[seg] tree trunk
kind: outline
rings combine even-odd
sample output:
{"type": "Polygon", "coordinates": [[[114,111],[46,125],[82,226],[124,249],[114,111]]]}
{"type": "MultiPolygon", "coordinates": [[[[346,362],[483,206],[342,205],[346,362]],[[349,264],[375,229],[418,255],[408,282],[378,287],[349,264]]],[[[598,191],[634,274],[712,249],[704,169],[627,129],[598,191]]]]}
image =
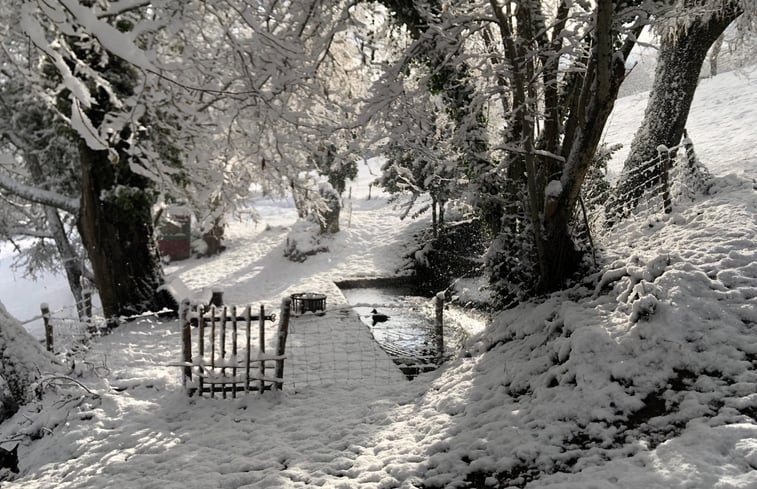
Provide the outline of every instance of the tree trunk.
{"type": "Polygon", "coordinates": [[[88,251],[105,316],[111,321],[119,317],[150,311],[160,310],[168,302],[155,290],[165,282],[159,256],[154,241],[151,211],[153,200],[149,194],[150,184],[146,179],[131,172],[128,163],[128,155],[120,153],[121,159],[116,163],[110,162],[107,151],[97,151],[90,148],[82,141],[79,145],[82,170],[82,198],[78,226],[84,245],[88,251]]]}
{"type": "Polygon", "coordinates": [[[677,146],[681,140],[704,60],[709,49],[731,22],[741,13],[730,4],[723,11],[712,15],[705,21],[697,19],[686,28],[681,28],[673,35],[663,38],[660,48],[654,81],[643,120],[631,144],[631,150],[624,164],[623,172],[616,188],[616,194],[608,207],[614,216],[625,217],[636,207],[646,188],[653,187],[659,183],[660,174],[657,167],[642,171],[646,164],[657,157],[659,145],[669,148],[677,146]]]}
{"type": "MultiPolygon", "coordinates": [[[[72,245],[68,237],[63,223],[57,209],[48,205],[44,205],[46,219],[48,228],[51,233],[68,281],[69,287],[76,302],[79,319],[84,320],[86,316],[84,309],[84,300],[82,284],[83,261],[72,245]]],[[[31,151],[25,151],[23,155],[34,184],[44,187],[47,179],[44,169],[35,153],[31,151]]]]}
{"type": "Polygon", "coordinates": [[[559,192],[541,196],[545,201],[542,225],[544,229],[540,267],[542,271],[539,287],[541,291],[557,290],[575,271],[580,263],[580,256],[574,244],[569,227],[587,172],[599,145],[606,122],[613,108],[621,84],[625,77],[625,61],[635,43],[635,36],[630,36],[616,52],[613,45],[615,34],[612,29],[613,2],[602,0],[597,3],[594,49],[586,74],[583,78],[579,104],[576,111],[571,111],[570,119],[566,124],[575,128],[570,143],[563,148],[565,163],[559,182],[559,192]]]}
{"type": "Polygon", "coordinates": [[[57,210],[51,207],[45,207],[48,226],[53,236],[54,241],[67,277],[68,284],[76,303],[78,316],[80,320],[84,321],[88,316],[85,306],[82,282],[83,268],[83,263],[81,258],[76,252],[70,242],[66,233],[63,223],[57,210]]]}

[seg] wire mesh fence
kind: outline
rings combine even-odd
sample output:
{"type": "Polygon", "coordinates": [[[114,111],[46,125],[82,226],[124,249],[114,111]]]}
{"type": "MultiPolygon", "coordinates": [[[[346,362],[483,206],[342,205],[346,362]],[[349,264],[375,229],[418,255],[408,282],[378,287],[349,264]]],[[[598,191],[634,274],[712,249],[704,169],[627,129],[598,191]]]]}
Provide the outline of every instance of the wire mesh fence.
{"type": "Polygon", "coordinates": [[[584,195],[583,210],[583,219],[576,219],[584,222],[589,233],[601,241],[612,237],[611,229],[613,224],[625,219],[642,220],[655,216],[673,212],[675,206],[693,199],[707,191],[711,177],[708,171],[697,158],[692,142],[687,138],[682,143],[671,148],[659,147],[657,156],[631,169],[625,169],[616,188],[597,195],[584,195]]]}
{"type": "Polygon", "coordinates": [[[41,317],[44,321],[45,333],[45,343],[47,350],[57,354],[68,355],[73,355],[84,347],[92,337],[100,335],[107,331],[107,324],[101,310],[97,308],[91,308],[91,302],[87,303],[89,316],[79,317],[80,312],[76,305],[59,308],[51,312],[46,304],[41,304],[41,317]]]}
{"type": "MultiPolygon", "coordinates": [[[[461,345],[459,327],[450,323],[440,337],[441,317],[431,319],[421,314],[433,308],[428,305],[413,302],[382,309],[389,314],[376,312],[384,303],[338,306],[319,309],[293,310],[291,296],[283,299],[280,315],[264,313],[265,308],[260,305],[260,314],[255,315],[256,306],[218,306],[189,308],[181,315],[183,360],[167,365],[184,368],[184,384],[190,395],[207,393],[211,397],[236,397],[237,392],[262,392],[272,388],[295,392],[310,388],[337,384],[348,385],[389,386],[412,379],[421,373],[434,369],[461,345]]],[[[438,299],[430,304],[440,310],[443,303],[438,299]]]]}
{"type": "Polygon", "coordinates": [[[343,383],[357,383],[378,386],[384,386],[414,379],[420,374],[435,369],[445,359],[452,355],[462,346],[466,333],[460,325],[443,319],[440,325],[434,311],[436,301],[418,297],[409,297],[399,304],[396,300],[390,304],[383,302],[331,307],[317,314],[308,313],[293,316],[290,321],[289,336],[287,345],[286,388],[296,391],[305,387],[343,383]],[[442,326],[442,342],[438,336],[442,326]]]}

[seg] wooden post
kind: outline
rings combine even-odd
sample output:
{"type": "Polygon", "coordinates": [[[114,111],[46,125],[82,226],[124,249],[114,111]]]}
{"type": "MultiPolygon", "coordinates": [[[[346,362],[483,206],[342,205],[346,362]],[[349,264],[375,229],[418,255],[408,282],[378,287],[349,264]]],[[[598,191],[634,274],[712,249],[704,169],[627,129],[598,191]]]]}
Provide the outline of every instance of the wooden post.
{"type": "Polygon", "coordinates": [[[179,313],[182,331],[182,357],[184,364],[182,383],[185,389],[191,381],[192,375],[192,369],[190,365],[192,363],[191,344],[191,322],[189,318],[190,302],[187,298],[181,301],[179,313]]]}
{"type": "Polygon", "coordinates": [[[436,349],[437,355],[436,362],[440,366],[444,359],[444,334],[443,319],[444,297],[444,292],[438,292],[435,297],[435,329],[436,349]]]}
{"type": "MultiPolygon", "coordinates": [[[[291,305],[291,297],[285,297],[282,299],[280,320],[278,330],[278,337],[276,355],[281,357],[285,354],[286,342],[288,333],[291,305]]],[[[284,359],[277,359],[275,369],[275,377],[283,379],[284,369],[284,359]]],[[[283,390],[283,381],[277,381],[274,386],[276,390],[283,390]]]]}
{"type": "MultiPolygon", "coordinates": [[[[220,342],[220,347],[221,363],[225,366],[226,346],[226,320],[227,310],[226,306],[223,306],[222,313],[221,321],[220,342]]],[[[224,399],[227,397],[226,388],[226,384],[222,382],[221,386],[222,390],[222,396],[224,399]]],[[[225,379],[226,373],[226,368],[222,365],[221,372],[221,376],[225,379]]]]}
{"type": "Polygon", "coordinates": [[[213,289],[212,292],[211,300],[209,305],[220,307],[224,304],[223,298],[223,291],[219,289],[213,289]]]}
{"type": "Polygon", "coordinates": [[[236,398],[237,388],[236,378],[237,374],[237,334],[238,330],[237,325],[237,313],[236,306],[232,306],[231,312],[232,318],[232,355],[234,367],[232,367],[232,377],[236,380],[233,384],[232,393],[232,398],[236,398]]]}
{"type": "MultiPolygon", "coordinates": [[[[261,305],[259,315],[259,355],[262,357],[265,353],[265,314],[264,307],[265,306],[261,305]]],[[[265,365],[265,361],[261,360],[259,364],[259,374],[261,378],[259,381],[259,393],[263,394],[265,387],[265,383],[263,379],[266,369],[265,365]]]]}
{"type": "Polygon", "coordinates": [[[670,150],[663,145],[659,145],[657,149],[659,155],[660,173],[662,189],[663,207],[664,212],[668,214],[672,212],[672,204],[670,192],[669,176],[670,162],[670,150]]]}
{"type": "Polygon", "coordinates": [[[683,135],[683,143],[685,150],[685,155],[687,163],[687,166],[690,172],[695,168],[697,160],[692,140],[688,136],[687,130],[684,128],[683,135]]]}
{"type": "Polygon", "coordinates": [[[200,374],[198,381],[199,396],[202,397],[203,394],[205,369],[204,354],[204,332],[205,328],[204,309],[202,305],[197,306],[198,316],[198,352],[200,368],[200,374]]]}
{"type": "Polygon", "coordinates": [[[250,384],[250,376],[251,346],[251,306],[248,305],[245,311],[245,326],[246,344],[245,367],[245,392],[249,394],[250,384]]]}
{"type": "Polygon", "coordinates": [[[48,303],[42,303],[40,307],[44,324],[45,334],[45,342],[46,350],[53,353],[54,345],[53,332],[49,307],[48,303]]]}
{"type": "Polygon", "coordinates": [[[92,293],[90,289],[83,290],[84,311],[86,318],[92,318],[92,293]]]}
{"type": "MultiPolygon", "coordinates": [[[[215,365],[215,349],[216,327],[216,306],[214,305],[210,307],[210,312],[211,332],[210,339],[211,351],[210,364],[211,380],[213,380],[215,365]]],[[[211,381],[210,386],[210,395],[213,399],[215,395],[215,383],[211,381]]]]}

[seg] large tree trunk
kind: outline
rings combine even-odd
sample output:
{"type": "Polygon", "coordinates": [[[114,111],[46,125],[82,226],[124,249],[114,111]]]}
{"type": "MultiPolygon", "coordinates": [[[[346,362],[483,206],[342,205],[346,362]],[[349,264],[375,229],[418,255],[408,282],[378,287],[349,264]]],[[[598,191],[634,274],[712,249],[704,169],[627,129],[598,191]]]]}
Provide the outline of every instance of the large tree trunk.
{"type": "Polygon", "coordinates": [[[78,226],[81,237],[90,257],[97,287],[105,315],[110,320],[147,311],[158,311],[166,304],[156,289],[165,282],[158,252],[154,240],[151,212],[153,199],[149,192],[150,184],[146,179],[130,171],[126,154],[118,163],[110,162],[107,151],[97,151],[90,148],[82,141],[79,146],[82,169],[82,199],[78,226]]]}
{"type": "Polygon", "coordinates": [[[623,172],[616,188],[616,196],[610,204],[610,212],[616,216],[625,216],[635,208],[646,189],[658,185],[660,177],[659,165],[654,165],[645,171],[644,166],[657,157],[660,144],[670,148],[677,146],[681,140],[704,60],[709,49],[733,20],[741,13],[731,3],[721,11],[711,15],[707,20],[697,19],[685,28],[679,28],[675,33],[662,38],[654,80],[643,120],[633,139],[630,152],[624,164],[623,172]]]}

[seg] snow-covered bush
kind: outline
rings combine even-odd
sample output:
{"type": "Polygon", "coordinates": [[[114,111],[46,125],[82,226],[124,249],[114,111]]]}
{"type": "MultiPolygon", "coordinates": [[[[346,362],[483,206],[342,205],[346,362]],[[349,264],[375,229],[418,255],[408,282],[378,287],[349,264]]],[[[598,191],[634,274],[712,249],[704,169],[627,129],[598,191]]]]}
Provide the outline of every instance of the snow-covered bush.
{"type": "Polygon", "coordinates": [[[316,213],[320,226],[321,232],[331,234],[339,232],[339,220],[341,205],[339,194],[330,183],[324,182],[319,185],[318,191],[319,195],[322,200],[322,206],[316,209],[316,213]]]}
{"type": "Polygon", "coordinates": [[[0,422],[13,414],[19,406],[30,399],[31,388],[38,378],[41,371],[50,371],[55,361],[22,326],[16,319],[9,314],[0,301],[0,422]]]}
{"type": "Polygon", "coordinates": [[[290,261],[302,262],[306,260],[308,256],[316,254],[320,252],[328,251],[328,247],[321,242],[322,237],[321,228],[315,216],[311,215],[303,219],[298,220],[292,227],[287,236],[284,254],[290,261]]]}

